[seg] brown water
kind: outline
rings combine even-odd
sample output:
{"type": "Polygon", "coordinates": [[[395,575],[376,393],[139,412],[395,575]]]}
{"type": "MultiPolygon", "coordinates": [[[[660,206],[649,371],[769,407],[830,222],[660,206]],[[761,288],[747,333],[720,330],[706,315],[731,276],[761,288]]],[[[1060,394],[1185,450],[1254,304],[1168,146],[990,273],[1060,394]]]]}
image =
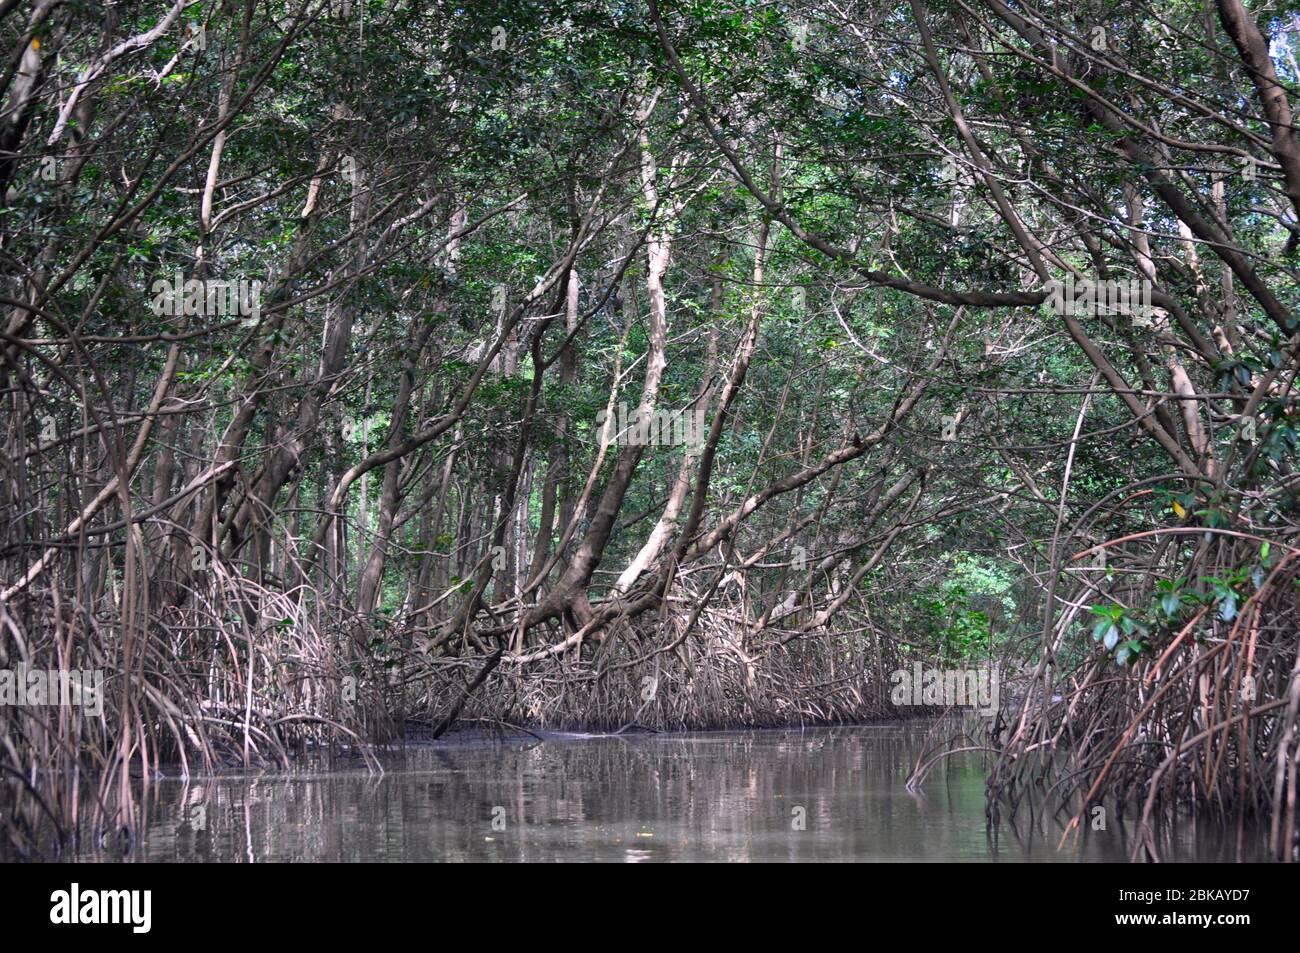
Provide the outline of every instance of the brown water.
{"type": "MultiPolygon", "coordinates": [[[[1107,831],[1089,831],[1077,849],[1056,850],[1060,827],[1047,821],[1036,833],[1023,818],[1019,834],[1005,828],[994,837],[985,829],[984,767],[978,755],[958,755],[932,773],[921,796],[909,794],[903,785],[925,743],[925,725],[904,725],[777,731],[617,736],[562,736],[417,747],[384,759],[386,773],[378,778],[348,759],[276,774],[226,776],[201,782],[164,779],[149,786],[149,823],[129,855],[134,860],[253,862],[278,861],[960,861],[964,862],[1126,860],[1129,852],[1122,823],[1111,822],[1107,831]]],[[[1229,844],[1219,831],[1187,825],[1165,835],[1166,859],[1230,860],[1229,844]]]]}

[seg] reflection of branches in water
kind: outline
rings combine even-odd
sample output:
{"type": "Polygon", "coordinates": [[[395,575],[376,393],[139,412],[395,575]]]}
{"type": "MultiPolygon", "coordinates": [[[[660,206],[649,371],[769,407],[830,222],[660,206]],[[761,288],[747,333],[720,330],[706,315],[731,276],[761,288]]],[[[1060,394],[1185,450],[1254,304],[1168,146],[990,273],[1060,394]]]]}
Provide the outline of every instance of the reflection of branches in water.
{"type": "MultiPolygon", "coordinates": [[[[413,115],[333,103],[335,77],[303,67],[293,45],[351,54],[309,8],[284,35],[245,30],[224,6],[206,27],[226,56],[197,63],[183,88],[135,76],[169,41],[95,5],[41,4],[5,80],[0,358],[0,663],[108,671],[104,712],[0,706],[0,832],[20,853],[77,836],[72,819],[131,846],[152,806],[141,780],[178,761],[183,776],[289,768],[308,753],[347,750],[380,777],[378,750],[468,723],[516,729],[658,730],[846,723],[892,716],[886,674],[901,661],[997,651],[1024,665],[1013,721],[926,747],[907,780],[914,794],[949,756],[993,752],[990,811],[1036,815],[1040,789],[1074,836],[1098,802],[1139,805],[1134,856],[1159,854],[1159,820],[1188,802],[1271,819],[1270,851],[1290,860],[1297,833],[1300,673],[1296,610],[1294,222],[1297,162],[1267,87],[1269,39],[1230,2],[1219,4],[1228,38],[1189,4],[1160,20],[1139,4],[1106,26],[1130,38],[1172,36],[1164,46],[1083,43],[1048,13],[997,4],[968,18],[904,4],[919,43],[899,44],[874,3],[812,4],[823,35],[792,60],[779,31],[696,29],[695,11],[649,6],[650,46],[596,62],[550,43],[500,69],[458,59],[455,84],[429,80],[500,15],[515,36],[549,22],[527,5],[482,2],[447,20],[387,4],[382,16],[416,43],[381,75],[424,98],[413,115]],[[267,301],[254,317],[139,308],[154,270],[206,288],[239,270],[266,276],[267,301]],[[672,448],[604,439],[591,419],[634,397],[649,421],[689,410],[712,424],[703,444],[672,448]],[[1121,659],[1077,632],[1093,603],[1135,620],[1178,578],[1188,590],[1235,589],[1124,635],[1121,659]],[[1089,288],[1141,279],[1153,314],[1043,307],[1061,276],[1089,288]],[[966,556],[1018,577],[1014,594],[971,597],[966,628],[950,625],[953,563],[966,556]],[[234,130],[284,125],[275,87],[289,67],[303,90],[288,143],[223,145],[234,130]],[[753,62],[817,87],[818,109],[781,81],[751,110],[753,62]],[[937,52],[959,50],[969,74],[1017,96],[971,96],[937,52]],[[104,156],[126,156],[121,193],[102,187],[104,156]],[[1114,78],[1150,92],[1119,104],[1104,89],[1114,78]],[[905,100],[875,78],[902,75],[913,85],[905,100]],[[1176,492],[1178,525],[1151,503],[1176,492]],[[646,90],[645,63],[676,81],[646,90]],[[1225,173],[1220,161],[1248,161],[1249,177],[1225,173]],[[895,150],[878,125],[915,142],[895,150]],[[1190,143],[1158,130],[1196,129],[1190,143]]],[[[583,38],[622,51],[628,37],[593,26],[583,38]]]]}

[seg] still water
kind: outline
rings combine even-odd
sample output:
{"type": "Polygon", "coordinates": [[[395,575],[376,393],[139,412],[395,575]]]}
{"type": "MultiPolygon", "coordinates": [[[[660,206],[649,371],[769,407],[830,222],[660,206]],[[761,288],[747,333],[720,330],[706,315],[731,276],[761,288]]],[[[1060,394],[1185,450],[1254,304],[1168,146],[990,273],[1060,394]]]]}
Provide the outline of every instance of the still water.
{"type": "MultiPolygon", "coordinates": [[[[131,853],[131,860],[252,862],[587,861],[956,861],[969,862],[1126,860],[1128,848],[1122,823],[1089,833],[1076,848],[1057,851],[1060,825],[1040,819],[1037,831],[1023,816],[1017,832],[1005,826],[994,838],[985,828],[984,766],[978,755],[957,755],[931,774],[921,795],[908,794],[903,785],[925,744],[925,726],[915,724],[775,731],[606,736],[554,735],[421,746],[385,757],[383,778],[347,759],[300,768],[292,773],[227,775],[203,781],[162,780],[149,786],[149,823],[131,853]]],[[[1216,831],[1182,825],[1164,840],[1165,859],[1231,860],[1228,840],[1216,831]]]]}

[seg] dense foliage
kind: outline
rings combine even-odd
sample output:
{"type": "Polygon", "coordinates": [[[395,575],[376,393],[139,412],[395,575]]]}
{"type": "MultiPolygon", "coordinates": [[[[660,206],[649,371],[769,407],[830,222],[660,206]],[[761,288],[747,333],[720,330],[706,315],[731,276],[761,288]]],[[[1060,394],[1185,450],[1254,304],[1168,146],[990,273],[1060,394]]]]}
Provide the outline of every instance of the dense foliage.
{"type": "Polygon", "coordinates": [[[0,825],[20,847],[43,824],[68,825],[79,791],[98,785],[97,819],[129,810],[132,772],[180,759],[188,770],[287,760],[295,745],[389,741],[416,724],[702,727],[861,719],[891,714],[890,672],[914,662],[999,671],[1003,711],[984,732],[996,802],[1041,779],[1074,811],[1111,797],[1143,813],[1189,801],[1273,817],[1269,849],[1288,858],[1295,835],[1300,681],[1297,502],[1300,141],[1293,122],[1300,24],[1295,3],[791,2],[575,3],[283,0],[3,0],[0,133],[0,400],[0,667],[104,669],[104,711],[0,706],[0,825]]]}

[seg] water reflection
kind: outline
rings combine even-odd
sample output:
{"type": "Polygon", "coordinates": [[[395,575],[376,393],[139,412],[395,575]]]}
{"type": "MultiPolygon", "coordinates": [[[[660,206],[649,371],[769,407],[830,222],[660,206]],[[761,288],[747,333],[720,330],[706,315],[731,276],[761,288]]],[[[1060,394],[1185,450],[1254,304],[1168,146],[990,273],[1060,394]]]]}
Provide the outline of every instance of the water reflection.
{"type": "MultiPolygon", "coordinates": [[[[908,794],[903,784],[925,744],[925,726],[891,725],[870,727],[702,734],[532,738],[412,749],[386,758],[382,779],[347,760],[305,767],[289,775],[225,776],[198,784],[166,779],[149,786],[148,824],[131,859],[154,861],[613,861],[1092,861],[1128,859],[1127,831],[1116,821],[1108,832],[1088,831],[1077,846],[1057,851],[1060,822],[1039,819],[1037,832],[1025,819],[990,836],[985,820],[984,765],[978,753],[953,757],[934,770],[920,795],[908,794]]],[[[1164,859],[1232,860],[1230,837],[1189,823],[1164,836],[1164,859]]]]}

